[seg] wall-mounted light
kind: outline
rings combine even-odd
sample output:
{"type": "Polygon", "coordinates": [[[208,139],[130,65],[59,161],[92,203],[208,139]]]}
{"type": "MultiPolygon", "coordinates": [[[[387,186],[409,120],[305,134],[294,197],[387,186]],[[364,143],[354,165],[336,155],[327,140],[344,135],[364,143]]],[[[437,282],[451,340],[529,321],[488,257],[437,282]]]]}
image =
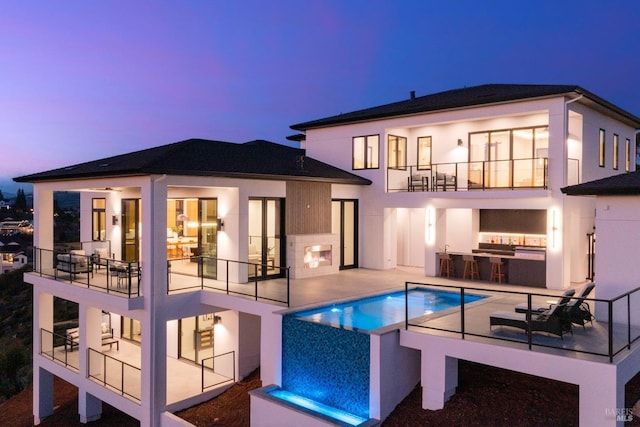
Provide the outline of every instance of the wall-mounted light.
{"type": "Polygon", "coordinates": [[[223,231],[224,229],[224,219],[222,218],[218,218],[217,221],[217,225],[218,231],[223,231]]]}
{"type": "Polygon", "coordinates": [[[458,147],[462,147],[463,146],[463,142],[462,139],[458,139],[457,142],[458,147]]]}
{"type": "Polygon", "coordinates": [[[113,215],[112,218],[112,225],[116,226],[117,224],[118,226],[118,217],[117,215],[113,215]]]}
{"type": "Polygon", "coordinates": [[[435,223],[434,213],[434,209],[428,206],[426,214],[426,243],[431,244],[434,242],[435,238],[434,221],[435,223]]]}
{"type": "Polygon", "coordinates": [[[556,243],[558,228],[556,221],[556,210],[552,208],[551,234],[551,245],[552,249],[556,249],[557,247],[557,241],[556,243]]]}
{"type": "Polygon", "coordinates": [[[217,315],[214,315],[214,325],[220,324],[222,323],[222,319],[221,316],[217,315]]]}

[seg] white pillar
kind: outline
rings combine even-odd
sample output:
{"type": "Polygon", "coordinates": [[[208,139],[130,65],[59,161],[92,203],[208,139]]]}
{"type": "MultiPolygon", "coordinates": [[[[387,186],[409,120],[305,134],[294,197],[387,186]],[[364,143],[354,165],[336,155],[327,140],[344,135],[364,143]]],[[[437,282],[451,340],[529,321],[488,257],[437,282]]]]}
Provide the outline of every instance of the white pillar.
{"type": "Polygon", "coordinates": [[[422,397],[422,405],[423,409],[436,410],[442,409],[449,398],[455,394],[458,380],[458,359],[446,356],[423,348],[421,365],[422,367],[422,374],[421,379],[423,392],[422,397]]]}
{"type": "Polygon", "coordinates": [[[261,379],[264,385],[272,384],[282,385],[282,316],[274,314],[262,316],[261,327],[261,350],[260,354],[261,360],[261,379]]]}
{"type": "Polygon", "coordinates": [[[101,416],[102,410],[102,401],[79,387],[78,405],[80,418],[80,422],[84,424],[94,421],[99,420],[101,416]]]}
{"type": "Polygon", "coordinates": [[[34,366],[33,375],[33,401],[34,425],[40,424],[43,419],[53,414],[54,395],[53,382],[54,377],[53,374],[38,366],[34,366]]]}

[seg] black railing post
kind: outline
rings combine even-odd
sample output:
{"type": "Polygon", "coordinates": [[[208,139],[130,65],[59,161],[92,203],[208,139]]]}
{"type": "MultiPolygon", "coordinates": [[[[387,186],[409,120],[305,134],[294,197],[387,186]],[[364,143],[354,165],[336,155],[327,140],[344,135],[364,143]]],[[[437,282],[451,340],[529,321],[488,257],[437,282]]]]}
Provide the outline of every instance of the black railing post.
{"type": "Polygon", "coordinates": [[[608,304],[608,347],[610,363],[614,362],[613,361],[613,314],[612,310],[613,306],[613,301],[609,299],[608,304]]]}
{"type": "Polygon", "coordinates": [[[528,309],[526,315],[527,333],[528,345],[530,351],[532,348],[532,334],[531,319],[532,297],[531,293],[527,293],[527,299],[528,309]]]}
{"type": "Polygon", "coordinates": [[[288,308],[290,305],[290,267],[286,267],[286,300],[287,298],[286,302],[288,308]]]}
{"type": "Polygon", "coordinates": [[[465,335],[465,288],[461,286],[460,290],[460,294],[461,314],[461,337],[464,341],[465,335]]]}
{"type": "Polygon", "coordinates": [[[409,315],[408,310],[408,282],[405,281],[405,330],[408,330],[409,315]]]}
{"type": "Polygon", "coordinates": [[[631,310],[630,293],[628,293],[627,296],[627,319],[628,321],[627,326],[628,344],[627,348],[630,349],[631,347],[631,310]]]}

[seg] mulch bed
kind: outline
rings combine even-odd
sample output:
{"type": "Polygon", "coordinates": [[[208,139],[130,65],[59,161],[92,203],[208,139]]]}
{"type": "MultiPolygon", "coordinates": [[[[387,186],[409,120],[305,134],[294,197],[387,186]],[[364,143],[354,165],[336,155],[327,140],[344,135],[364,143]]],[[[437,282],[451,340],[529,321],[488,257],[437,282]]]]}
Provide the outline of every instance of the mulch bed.
{"type": "MultiPolygon", "coordinates": [[[[456,394],[446,403],[443,410],[429,411],[421,409],[421,390],[419,386],[405,399],[383,423],[382,427],[400,427],[426,425],[467,426],[471,425],[492,426],[529,426],[534,425],[557,426],[578,426],[578,386],[464,361],[459,361],[459,383],[456,394]]],[[[175,414],[197,426],[250,427],[248,391],[260,387],[259,370],[255,372],[216,398],[175,414]]],[[[104,403],[102,419],[88,424],[80,424],[77,410],[77,388],[56,377],[54,402],[56,406],[55,413],[42,422],[40,426],[139,426],[138,421],[104,403]]],[[[33,426],[31,387],[0,405],[0,424],[14,427],[33,426]]],[[[625,407],[630,408],[640,399],[640,373],[626,385],[625,407]]],[[[629,426],[640,426],[640,418],[634,418],[629,426]]]]}

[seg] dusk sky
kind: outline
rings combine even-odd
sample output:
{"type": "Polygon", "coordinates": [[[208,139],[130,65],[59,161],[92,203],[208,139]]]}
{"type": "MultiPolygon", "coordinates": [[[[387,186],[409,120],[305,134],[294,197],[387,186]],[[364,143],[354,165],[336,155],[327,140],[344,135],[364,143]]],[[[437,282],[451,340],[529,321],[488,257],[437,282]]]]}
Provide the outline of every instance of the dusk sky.
{"type": "Polygon", "coordinates": [[[414,89],[417,96],[484,83],[577,84],[640,117],[640,1],[391,1],[359,0],[223,1],[211,0],[189,1],[102,1],[0,0],[0,190],[8,191],[25,185],[12,183],[10,178],[192,138],[202,138],[236,142],[264,139],[285,144],[292,124],[406,99],[414,89]]]}

